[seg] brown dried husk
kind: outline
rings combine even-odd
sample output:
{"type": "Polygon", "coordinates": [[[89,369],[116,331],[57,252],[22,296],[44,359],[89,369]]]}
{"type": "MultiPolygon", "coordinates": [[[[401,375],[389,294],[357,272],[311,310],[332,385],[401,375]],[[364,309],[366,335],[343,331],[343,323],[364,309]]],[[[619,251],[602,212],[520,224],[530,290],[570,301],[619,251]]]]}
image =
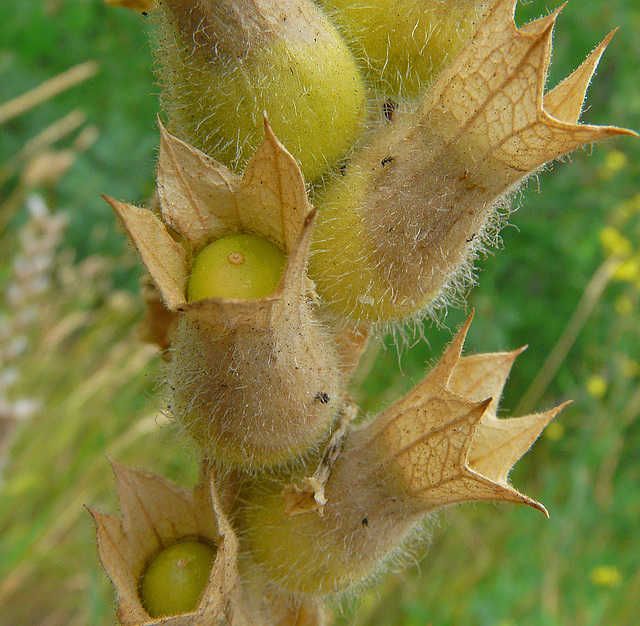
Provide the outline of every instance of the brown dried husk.
{"type": "Polygon", "coordinates": [[[315,213],[308,201],[305,185],[297,163],[278,141],[265,120],[265,138],[249,162],[242,177],[166,132],[161,126],[161,144],[158,171],[159,218],[154,212],[107,199],[123,222],[164,301],[164,307],[151,296],[147,319],[147,335],[167,349],[169,411],[183,428],[200,444],[205,455],[224,463],[252,468],[278,465],[314,451],[330,431],[347,375],[357,360],[360,345],[366,343],[366,333],[350,342],[345,339],[339,355],[332,333],[316,318],[312,308],[313,287],[306,274],[315,213]],[[245,301],[216,298],[187,303],[185,295],[191,264],[199,252],[215,239],[239,232],[253,234],[271,241],[289,256],[281,283],[274,293],[259,300],[245,301]]]}
{"type": "Polygon", "coordinates": [[[622,128],[578,123],[589,83],[612,34],[607,37],[577,70],[550,92],[544,93],[551,52],[552,32],[560,10],[518,29],[513,19],[517,0],[496,0],[455,60],[442,72],[413,111],[399,110],[351,158],[343,175],[329,182],[317,197],[319,216],[310,274],[316,282],[319,295],[344,316],[354,321],[383,322],[397,320],[438,308],[449,294],[472,280],[471,260],[486,240],[490,242],[517,188],[543,165],[583,145],[619,135],[635,134],[622,128]]]}
{"type": "Polygon", "coordinates": [[[517,352],[460,357],[470,318],[433,369],[416,388],[375,419],[351,429],[324,485],[314,494],[312,479],[306,479],[282,491],[278,484],[256,480],[246,491],[247,508],[242,521],[252,556],[275,584],[293,593],[333,593],[360,586],[380,572],[431,512],[455,504],[476,500],[526,504],[546,514],[545,507],[512,487],[506,479],[510,470],[562,407],[520,418],[498,419],[496,415],[499,397],[517,352]],[[321,507],[316,504],[320,494],[324,501],[321,507]]]}
{"type": "Polygon", "coordinates": [[[188,433],[198,441],[206,454],[224,463],[246,467],[272,466],[295,459],[315,450],[329,432],[342,392],[338,359],[330,336],[314,317],[305,295],[305,269],[312,226],[313,214],[306,222],[298,245],[292,253],[280,288],[270,297],[249,302],[238,302],[213,299],[186,305],[174,335],[169,380],[171,411],[188,433]]]}
{"type": "Polygon", "coordinates": [[[123,518],[108,515],[89,509],[96,525],[99,555],[104,568],[115,587],[118,606],[117,613],[121,626],[208,626],[219,623],[235,626],[259,625],[249,606],[242,594],[237,566],[238,540],[220,505],[212,471],[205,471],[200,482],[192,492],[157,475],[112,463],[123,518]],[[190,613],[153,619],[144,609],[138,591],[141,578],[149,562],[161,550],[185,538],[203,540],[217,548],[211,573],[197,608],[190,613]]]}

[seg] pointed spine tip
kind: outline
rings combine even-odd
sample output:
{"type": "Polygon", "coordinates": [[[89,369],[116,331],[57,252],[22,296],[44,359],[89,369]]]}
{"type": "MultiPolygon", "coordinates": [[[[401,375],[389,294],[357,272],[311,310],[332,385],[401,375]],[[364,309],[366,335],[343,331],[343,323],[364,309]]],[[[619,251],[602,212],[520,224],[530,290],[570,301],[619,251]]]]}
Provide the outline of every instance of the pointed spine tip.
{"type": "MultiPolygon", "coordinates": [[[[495,398],[489,397],[485,399],[476,403],[476,408],[479,412],[479,417],[476,426],[479,425],[480,421],[495,398]]],[[[473,434],[470,439],[473,440],[473,434]]]]}
{"type": "Polygon", "coordinates": [[[160,135],[160,143],[161,147],[166,144],[170,135],[166,128],[162,122],[159,115],[157,117],[157,123],[160,135]]]}
{"type": "Polygon", "coordinates": [[[309,228],[315,221],[317,214],[317,208],[313,206],[312,206],[303,223],[303,230],[309,228]]]}
{"type": "Polygon", "coordinates": [[[545,506],[538,502],[533,500],[532,499],[530,503],[529,503],[531,507],[539,511],[548,519],[550,519],[550,516],[548,511],[545,506]]]}

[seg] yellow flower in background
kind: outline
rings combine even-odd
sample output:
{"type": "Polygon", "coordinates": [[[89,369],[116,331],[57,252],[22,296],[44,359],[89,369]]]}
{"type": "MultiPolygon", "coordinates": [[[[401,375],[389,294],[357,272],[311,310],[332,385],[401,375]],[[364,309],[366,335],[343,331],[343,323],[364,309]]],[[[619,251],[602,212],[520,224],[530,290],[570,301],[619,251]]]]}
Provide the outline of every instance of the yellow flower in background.
{"type": "Polygon", "coordinates": [[[607,152],[603,166],[599,169],[599,175],[602,180],[608,180],[627,167],[628,163],[628,158],[623,152],[616,150],[611,150],[607,152]]]}
{"type": "Polygon", "coordinates": [[[627,357],[623,362],[621,367],[623,375],[628,378],[636,378],[640,373],[640,364],[637,360],[627,357]]]}
{"type": "Polygon", "coordinates": [[[633,303],[630,298],[626,295],[622,295],[616,299],[614,304],[614,308],[617,314],[621,317],[625,317],[629,315],[634,311],[634,307],[633,303]]]}
{"type": "Polygon", "coordinates": [[[633,247],[630,241],[615,228],[611,226],[606,226],[600,231],[599,236],[600,243],[608,254],[625,257],[631,254],[633,247]]]}
{"type": "Polygon", "coordinates": [[[593,375],[587,380],[586,387],[588,394],[594,398],[599,399],[603,397],[606,393],[608,386],[608,382],[603,376],[599,375],[593,375]]]}
{"type": "Polygon", "coordinates": [[[553,421],[547,426],[543,432],[544,436],[551,441],[557,441],[563,438],[566,430],[564,426],[561,422],[553,421]]]}
{"type": "Polygon", "coordinates": [[[620,571],[617,567],[613,566],[600,565],[593,568],[590,573],[590,579],[593,585],[601,587],[616,588],[622,583],[622,575],[620,571]]]}
{"type": "Polygon", "coordinates": [[[640,279],[640,256],[634,255],[622,263],[616,270],[612,276],[616,280],[627,282],[634,282],[640,279]]]}

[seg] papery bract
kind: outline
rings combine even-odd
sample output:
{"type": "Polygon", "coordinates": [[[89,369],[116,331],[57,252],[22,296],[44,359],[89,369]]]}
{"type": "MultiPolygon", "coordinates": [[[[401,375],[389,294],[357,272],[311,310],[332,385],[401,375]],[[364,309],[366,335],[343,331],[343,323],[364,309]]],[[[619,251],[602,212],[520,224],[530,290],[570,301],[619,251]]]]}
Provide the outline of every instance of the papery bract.
{"type": "Polygon", "coordinates": [[[349,162],[344,175],[328,182],[317,198],[319,216],[310,271],[321,297],[336,311],[349,319],[376,322],[399,320],[437,308],[452,290],[460,287],[471,278],[471,263],[499,209],[504,211],[515,189],[541,166],[585,144],[633,132],[615,127],[578,124],[587,87],[610,35],[571,76],[546,95],[544,89],[550,57],[552,32],[559,11],[517,29],[512,18],[517,0],[497,0],[459,54],[431,86],[415,111],[396,113],[349,162]]]}
{"type": "Polygon", "coordinates": [[[322,492],[323,506],[313,506],[319,495],[311,489],[297,488],[298,500],[292,508],[292,490],[279,491],[278,484],[258,481],[246,488],[247,507],[243,528],[253,557],[277,585],[292,592],[312,593],[314,589],[322,593],[338,592],[363,584],[373,577],[400,548],[416,526],[431,512],[458,503],[478,500],[527,504],[547,514],[542,505],[513,488],[506,480],[510,469],[528,449],[546,425],[563,407],[559,407],[537,415],[511,419],[497,419],[496,413],[499,396],[513,361],[519,352],[460,357],[470,318],[436,366],[419,385],[378,417],[352,429],[346,436],[322,492]]]}
{"type": "Polygon", "coordinates": [[[313,450],[329,432],[343,390],[333,333],[316,318],[309,301],[312,291],[306,268],[315,212],[309,204],[302,175],[294,159],[275,138],[269,126],[265,124],[265,137],[241,177],[163,130],[158,171],[160,215],[107,198],[120,217],[169,310],[175,312],[168,370],[168,396],[171,414],[201,446],[205,454],[231,464],[255,467],[280,464],[313,450]],[[247,233],[269,240],[287,254],[287,265],[279,286],[271,295],[250,301],[216,298],[186,302],[186,287],[194,257],[212,241],[234,233],[247,233]]]}

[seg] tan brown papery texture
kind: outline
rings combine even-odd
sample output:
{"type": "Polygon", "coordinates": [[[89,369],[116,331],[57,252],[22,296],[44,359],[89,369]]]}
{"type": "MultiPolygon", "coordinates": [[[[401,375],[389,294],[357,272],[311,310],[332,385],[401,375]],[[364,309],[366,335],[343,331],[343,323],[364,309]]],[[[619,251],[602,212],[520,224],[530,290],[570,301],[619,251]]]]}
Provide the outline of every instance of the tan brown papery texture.
{"type": "Polygon", "coordinates": [[[96,525],[99,555],[104,568],[115,587],[118,606],[117,615],[122,626],[148,626],[164,624],[198,626],[206,626],[220,622],[238,626],[248,624],[242,603],[237,565],[237,538],[219,504],[212,473],[207,473],[192,492],[157,475],[129,468],[112,462],[122,514],[121,518],[105,514],[89,509],[96,525]],[[216,546],[216,555],[211,574],[196,610],[187,614],[153,619],[145,612],[138,594],[140,580],[149,561],[161,550],[184,538],[198,538],[216,546]]]}
{"type": "Polygon", "coordinates": [[[522,457],[535,441],[546,426],[568,403],[541,413],[508,419],[498,419],[496,414],[501,393],[515,358],[521,353],[525,348],[511,352],[484,354],[461,358],[456,365],[449,380],[448,387],[451,391],[472,399],[479,399],[490,395],[493,399],[482,418],[469,453],[469,465],[475,471],[501,484],[506,484],[508,473],[516,462],[522,457]]]}
{"type": "Polygon", "coordinates": [[[141,280],[141,293],[145,306],[145,312],[138,330],[139,339],[143,342],[156,345],[162,352],[163,359],[168,360],[170,356],[169,349],[171,345],[171,339],[179,318],[179,313],[169,310],[165,305],[159,291],[155,286],[148,275],[141,280]]]}
{"type": "Polygon", "coordinates": [[[315,214],[307,198],[305,184],[297,163],[278,141],[265,120],[265,137],[240,176],[162,129],[158,173],[160,215],[107,198],[122,221],[162,297],[166,312],[152,296],[148,299],[147,336],[168,350],[168,411],[201,446],[206,456],[232,465],[253,466],[276,465],[313,451],[329,432],[339,404],[343,384],[333,334],[315,317],[310,300],[314,289],[306,274],[315,214]],[[191,264],[200,251],[217,238],[245,232],[271,241],[287,254],[287,263],[281,283],[272,295],[249,301],[216,298],[187,302],[185,295],[191,264]]]}
{"type": "MultiPolygon", "coordinates": [[[[521,494],[506,483],[494,480],[494,475],[503,475],[503,466],[497,471],[489,464],[491,477],[475,472],[468,464],[469,453],[473,446],[482,420],[495,419],[494,398],[485,396],[484,390],[470,386],[459,395],[449,387],[450,381],[459,363],[463,342],[471,321],[470,317],[436,367],[418,386],[378,418],[368,429],[366,446],[375,448],[380,459],[379,463],[398,473],[403,489],[417,508],[427,510],[469,500],[493,500],[527,504],[546,512],[542,505],[521,494]]],[[[487,453],[504,444],[501,440],[489,440],[487,453]]],[[[500,393],[501,389],[489,384],[486,389],[500,393]]],[[[532,440],[512,464],[531,446],[532,440]]]]}
{"type": "Polygon", "coordinates": [[[164,233],[154,212],[137,208],[106,198],[121,219],[158,289],[146,283],[143,290],[146,306],[146,313],[141,325],[141,339],[159,346],[168,359],[172,333],[178,321],[176,310],[184,306],[188,269],[198,252],[214,239],[233,233],[242,232],[265,236],[287,252],[293,249],[304,219],[311,211],[297,166],[288,153],[283,152],[269,126],[265,124],[266,139],[256,153],[244,178],[237,176],[206,155],[172,136],[160,124],[161,140],[158,168],[159,212],[170,239],[164,233]],[[167,244],[162,250],[163,264],[153,248],[167,244]]]}
{"type": "Polygon", "coordinates": [[[298,165],[277,139],[265,119],[264,138],[249,161],[241,178],[226,167],[171,135],[161,126],[161,144],[158,168],[158,187],[162,217],[165,223],[191,245],[194,256],[211,241],[234,232],[251,233],[270,240],[289,254],[294,248],[304,221],[311,211],[302,177],[298,165]]]}
{"type": "Polygon", "coordinates": [[[153,212],[105,197],[122,222],[170,311],[180,309],[186,304],[186,284],[193,258],[211,241],[233,233],[249,233],[271,240],[288,254],[292,252],[304,224],[311,211],[302,177],[295,161],[278,141],[265,120],[265,138],[250,160],[242,178],[224,166],[169,134],[160,123],[161,139],[157,179],[162,221],[153,212]]]}
{"type": "Polygon", "coordinates": [[[127,204],[106,196],[103,196],[123,223],[128,234],[144,263],[151,277],[161,293],[167,307],[171,310],[178,308],[184,301],[184,293],[189,272],[189,263],[187,255],[183,247],[171,237],[164,226],[152,211],[127,204]]]}
{"type": "Polygon", "coordinates": [[[308,592],[315,587],[324,594],[359,586],[375,575],[411,535],[412,529],[431,512],[454,504],[477,500],[526,504],[546,514],[544,506],[513,488],[507,481],[508,473],[562,406],[542,414],[512,419],[496,418],[499,397],[517,352],[461,357],[462,345],[472,318],[468,319],[436,366],[411,392],[373,420],[347,430],[339,455],[332,462],[330,474],[321,490],[306,479],[282,491],[259,481],[247,488],[248,507],[243,528],[255,559],[280,586],[292,592],[308,592]]]}
{"type": "Polygon", "coordinates": [[[634,132],[619,128],[578,123],[587,87],[611,34],[574,73],[549,93],[544,92],[551,52],[552,33],[559,11],[518,29],[513,20],[516,0],[497,0],[453,62],[440,74],[414,112],[399,112],[351,159],[344,176],[330,183],[317,199],[321,210],[311,269],[320,296],[348,318],[373,321],[393,320],[415,314],[471,280],[470,260],[490,235],[498,210],[506,211],[509,199],[519,185],[545,164],[585,144],[634,132]]]}
{"type": "Polygon", "coordinates": [[[314,317],[306,299],[306,267],[313,216],[313,212],[304,225],[298,245],[291,255],[280,287],[273,296],[249,302],[212,299],[187,305],[173,337],[173,354],[169,376],[171,410],[186,430],[202,446],[205,453],[229,464],[255,467],[280,463],[314,451],[327,434],[339,405],[342,388],[337,356],[330,335],[314,317]]]}

